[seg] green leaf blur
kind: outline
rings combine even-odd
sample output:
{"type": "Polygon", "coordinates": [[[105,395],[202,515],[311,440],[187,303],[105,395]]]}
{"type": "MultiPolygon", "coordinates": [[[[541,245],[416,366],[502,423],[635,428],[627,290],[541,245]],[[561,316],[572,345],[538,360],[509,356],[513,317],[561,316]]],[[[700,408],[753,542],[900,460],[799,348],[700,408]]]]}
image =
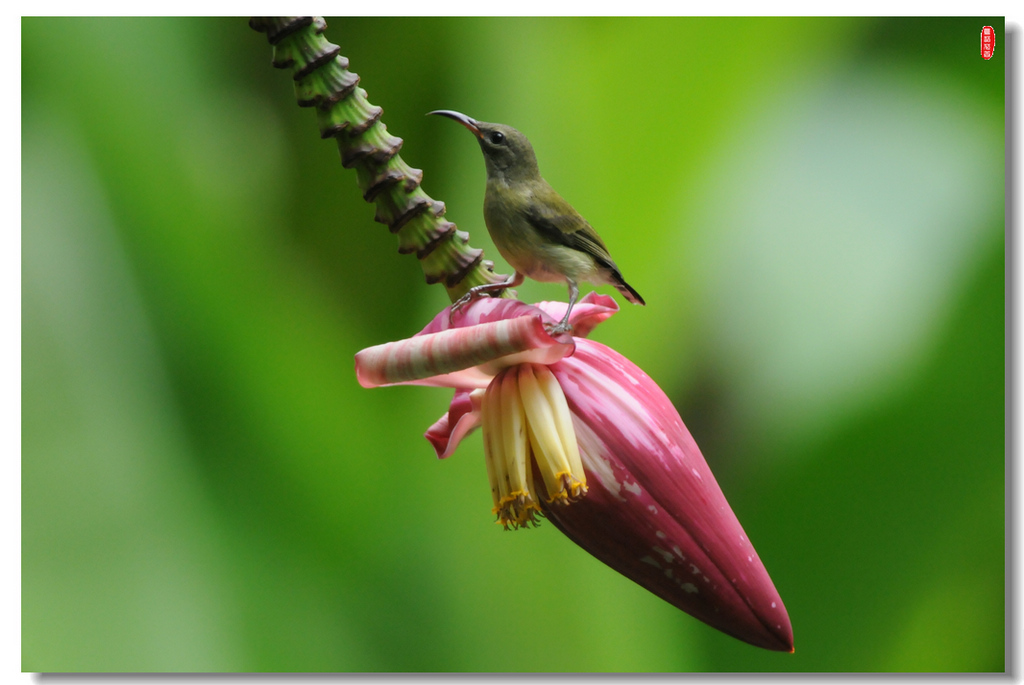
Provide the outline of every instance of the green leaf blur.
{"type": "MultiPolygon", "coordinates": [[[[442,107],[513,125],[531,137],[545,178],[597,228],[647,308],[628,306],[594,334],[642,366],[673,398],[786,602],[794,627],[796,654],[768,653],[715,632],[596,562],[550,526],[506,534],[493,521],[479,434],[440,463],[421,434],[447,407],[449,392],[424,388],[360,389],[351,362],[358,349],[417,332],[447,301],[372,215],[332,143],[319,140],[312,112],[296,108],[290,79],[270,66],[270,46],[241,19],[29,19],[22,21],[22,669],[30,671],[1002,671],[1004,667],[1004,36],[1002,19],[601,19],[328,18],[328,38],[342,49],[430,194],[506,274],[482,224],[483,164],[472,137],[425,112],[442,107]],[[978,35],[985,24],[996,29],[995,58],[981,60],[978,35]]],[[[565,299],[562,286],[524,283],[522,299],[565,299]]]]}

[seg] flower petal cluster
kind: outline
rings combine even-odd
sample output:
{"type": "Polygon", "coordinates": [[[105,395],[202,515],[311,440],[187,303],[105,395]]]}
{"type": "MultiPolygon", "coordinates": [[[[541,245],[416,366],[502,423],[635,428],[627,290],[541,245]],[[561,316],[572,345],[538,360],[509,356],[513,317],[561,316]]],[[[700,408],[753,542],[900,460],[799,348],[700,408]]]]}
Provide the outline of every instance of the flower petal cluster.
{"type": "Polygon", "coordinates": [[[603,562],[675,606],[734,637],[768,649],[793,651],[792,628],[782,600],[694,441],[665,393],[638,367],[613,349],[585,338],[595,326],[618,311],[614,299],[591,292],[571,310],[572,334],[548,332],[565,313],[565,303],[543,302],[533,306],[515,300],[482,298],[453,313],[447,308],[415,337],[362,350],[356,357],[357,380],[365,387],[410,383],[454,388],[450,409],[425,434],[440,458],[448,457],[474,428],[483,427],[486,460],[497,519],[508,529],[536,523],[538,516],[546,517],[568,537],[603,562]]]}

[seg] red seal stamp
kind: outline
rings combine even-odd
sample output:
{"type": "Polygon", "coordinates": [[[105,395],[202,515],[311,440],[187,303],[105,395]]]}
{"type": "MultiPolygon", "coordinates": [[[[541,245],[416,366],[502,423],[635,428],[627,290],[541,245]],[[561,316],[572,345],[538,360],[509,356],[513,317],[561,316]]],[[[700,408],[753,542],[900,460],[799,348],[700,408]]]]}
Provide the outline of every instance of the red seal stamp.
{"type": "Polygon", "coordinates": [[[992,26],[983,26],[981,33],[981,55],[983,59],[987,60],[991,59],[994,53],[995,43],[995,32],[992,26]]]}

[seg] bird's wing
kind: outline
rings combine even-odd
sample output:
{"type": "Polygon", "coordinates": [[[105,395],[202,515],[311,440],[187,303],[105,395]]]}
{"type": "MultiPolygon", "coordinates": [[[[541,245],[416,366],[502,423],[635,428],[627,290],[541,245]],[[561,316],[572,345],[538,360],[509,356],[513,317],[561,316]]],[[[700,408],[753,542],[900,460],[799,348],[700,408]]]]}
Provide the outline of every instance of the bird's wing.
{"type": "Polygon", "coordinates": [[[529,224],[552,241],[583,252],[591,256],[601,265],[612,270],[618,270],[601,238],[585,219],[565,202],[565,209],[557,209],[549,204],[535,203],[525,211],[525,217],[529,224]]]}

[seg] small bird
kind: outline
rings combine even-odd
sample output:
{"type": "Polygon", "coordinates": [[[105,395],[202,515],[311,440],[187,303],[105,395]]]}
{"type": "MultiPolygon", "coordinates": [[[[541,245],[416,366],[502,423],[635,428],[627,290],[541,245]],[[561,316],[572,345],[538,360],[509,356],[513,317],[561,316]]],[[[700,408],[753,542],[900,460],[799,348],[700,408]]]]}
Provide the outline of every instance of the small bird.
{"type": "Polygon", "coordinates": [[[452,306],[454,311],[476,297],[517,286],[527,277],[542,282],[566,282],[569,290],[569,304],[563,319],[549,330],[553,333],[572,331],[568,316],[579,295],[577,282],[614,285],[631,303],[645,305],[645,301],[624,279],[601,238],[588,222],[541,177],[533,147],[523,134],[508,125],[480,122],[453,110],[436,110],[429,113],[448,117],[462,124],[477,137],[485,159],[487,179],[484,207],[485,223],[497,249],[516,272],[503,283],[477,285],[452,306]]]}

